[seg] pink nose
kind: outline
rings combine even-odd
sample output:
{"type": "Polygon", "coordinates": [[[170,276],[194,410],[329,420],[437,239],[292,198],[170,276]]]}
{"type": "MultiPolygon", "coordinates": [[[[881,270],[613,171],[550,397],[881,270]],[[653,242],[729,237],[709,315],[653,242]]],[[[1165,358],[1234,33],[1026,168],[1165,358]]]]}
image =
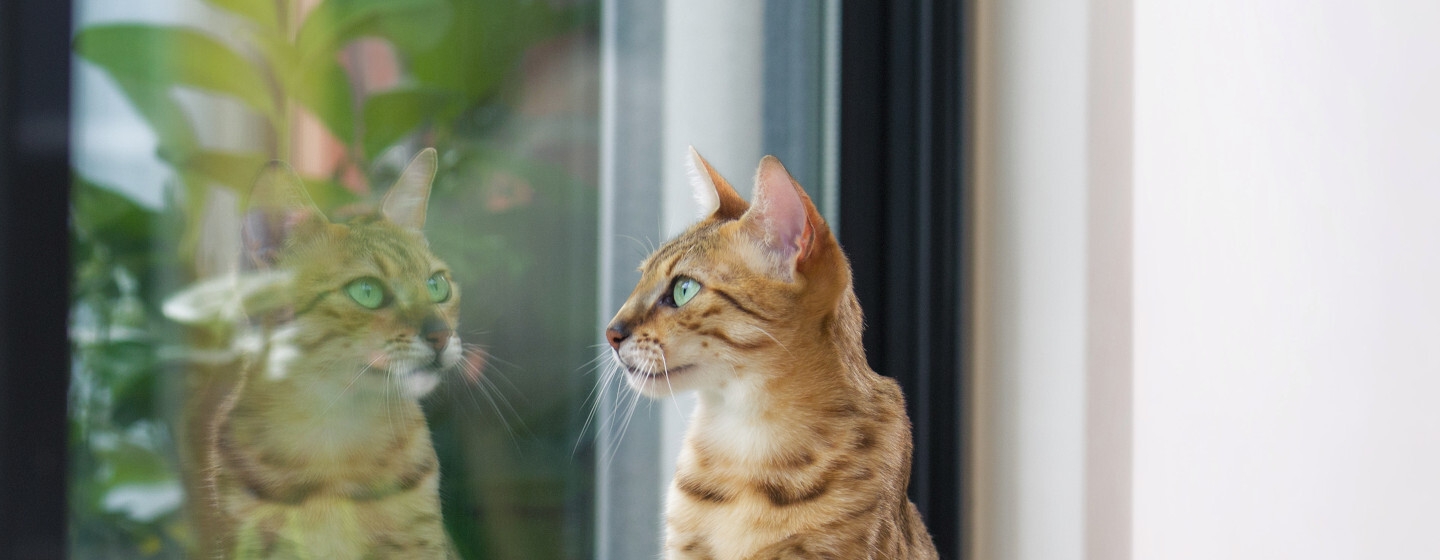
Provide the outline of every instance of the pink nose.
{"type": "Polygon", "coordinates": [[[426,319],[422,326],[422,336],[437,353],[444,351],[447,346],[449,341],[453,334],[453,330],[442,320],[433,316],[426,319]]]}
{"type": "Polygon", "coordinates": [[[429,344],[437,353],[444,351],[447,346],[453,332],[449,329],[426,332],[425,338],[429,344]]]}
{"type": "Polygon", "coordinates": [[[625,324],[621,322],[615,322],[606,331],[606,338],[612,348],[618,350],[621,343],[629,337],[631,333],[625,324]]]}

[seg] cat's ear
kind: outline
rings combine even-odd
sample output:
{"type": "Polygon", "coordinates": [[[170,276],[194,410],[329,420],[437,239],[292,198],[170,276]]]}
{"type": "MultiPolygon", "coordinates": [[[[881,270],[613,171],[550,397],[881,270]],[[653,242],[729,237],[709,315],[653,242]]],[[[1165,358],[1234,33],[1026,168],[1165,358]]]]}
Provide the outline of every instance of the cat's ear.
{"type": "Polygon", "coordinates": [[[437,168],[437,151],[433,148],[426,148],[414,157],[386,196],[382,204],[382,214],[393,223],[416,230],[423,229],[431,187],[437,168]]]}
{"type": "Polygon", "coordinates": [[[249,263],[255,268],[266,269],[273,265],[280,250],[286,241],[300,228],[329,223],[306,191],[299,177],[288,164],[277,160],[270,163],[262,170],[254,185],[242,223],[242,238],[249,263]]]}
{"type": "Polygon", "coordinates": [[[763,158],[757,171],[754,200],[751,206],[742,219],[746,228],[762,245],[776,262],[787,277],[793,274],[798,264],[808,256],[814,244],[815,226],[810,216],[818,216],[810,199],[777,158],[768,155],[763,158]]]}
{"type": "Polygon", "coordinates": [[[691,146],[687,163],[687,169],[694,195],[699,206],[699,218],[703,219],[712,215],[720,219],[733,220],[743,216],[749,205],[722,176],[691,146]]]}

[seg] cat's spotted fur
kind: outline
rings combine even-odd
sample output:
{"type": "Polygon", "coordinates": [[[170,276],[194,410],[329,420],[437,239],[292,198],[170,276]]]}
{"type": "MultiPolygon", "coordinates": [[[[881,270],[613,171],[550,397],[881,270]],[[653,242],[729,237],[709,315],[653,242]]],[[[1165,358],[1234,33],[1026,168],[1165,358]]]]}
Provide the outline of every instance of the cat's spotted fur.
{"type": "Polygon", "coordinates": [[[607,328],[607,337],[631,387],[654,398],[693,388],[700,396],[667,499],[665,553],[667,559],[934,559],[937,553],[918,512],[906,497],[912,449],[909,423],[899,385],[868,368],[861,343],[862,313],[852,289],[849,262],[811,201],[776,158],[766,156],[759,166],[753,206],[742,198],[692,150],[695,186],[708,216],[652,254],[641,266],[642,280],[607,328]],[[689,277],[701,286],[688,301],[675,287],[689,277]]]}
{"type": "Polygon", "coordinates": [[[461,343],[455,333],[459,296],[443,262],[431,254],[420,231],[436,163],[434,150],[426,150],[408,167],[375,215],[333,224],[311,203],[299,181],[284,164],[271,165],[256,185],[243,229],[247,252],[257,269],[250,276],[268,278],[262,296],[236,299],[268,303],[243,310],[258,327],[259,346],[243,353],[239,382],[214,414],[205,452],[205,503],[199,507],[202,555],[221,558],[432,559],[456,557],[441,520],[438,462],[418,400],[461,361],[461,343]],[[349,295],[347,284],[362,278],[376,279],[386,295],[373,310],[349,295]],[[437,302],[427,282],[438,274],[451,287],[447,297],[437,302]]]}

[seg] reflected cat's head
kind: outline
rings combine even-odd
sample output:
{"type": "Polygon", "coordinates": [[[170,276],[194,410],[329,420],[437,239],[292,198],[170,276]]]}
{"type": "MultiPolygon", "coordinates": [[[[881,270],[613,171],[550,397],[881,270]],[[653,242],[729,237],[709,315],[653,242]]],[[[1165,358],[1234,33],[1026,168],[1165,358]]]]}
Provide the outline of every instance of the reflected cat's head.
{"type": "Polygon", "coordinates": [[[445,263],[431,253],[422,232],[432,182],[437,166],[435,150],[426,148],[409,163],[376,212],[339,223],[327,219],[306,192],[298,176],[285,163],[273,162],[262,172],[254,188],[241,227],[248,275],[281,275],[286,278],[268,312],[259,319],[271,326],[264,374],[271,379],[306,376],[305,383],[338,383],[348,391],[388,391],[395,383],[407,394],[419,397],[438,385],[440,374],[457,366],[462,360],[461,342],[456,332],[460,294],[445,263]]]}

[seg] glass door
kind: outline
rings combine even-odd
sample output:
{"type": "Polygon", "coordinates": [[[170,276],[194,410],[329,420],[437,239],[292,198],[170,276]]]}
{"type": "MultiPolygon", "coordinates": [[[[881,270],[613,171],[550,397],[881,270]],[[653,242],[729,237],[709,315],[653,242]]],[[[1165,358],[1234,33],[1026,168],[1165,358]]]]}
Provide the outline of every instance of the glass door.
{"type": "MultiPolygon", "coordinates": [[[[594,446],[581,434],[597,320],[595,236],[598,215],[598,2],[517,0],[263,1],[148,0],[122,3],[82,0],[76,5],[71,422],[70,557],[175,558],[200,556],[214,534],[261,551],[286,551],[286,530],[320,531],[321,522],[277,529],[259,502],[330,499],[357,517],[392,515],[382,503],[436,480],[428,503],[463,558],[590,558],[593,550],[594,446]],[[431,186],[416,223],[392,206],[407,181],[431,186]],[[280,204],[263,191],[292,180],[313,206],[280,204]],[[423,240],[400,229],[366,228],[375,217],[423,232],[423,240]],[[365,234],[379,239],[351,246],[326,237],[365,234]],[[414,260],[428,267],[417,281],[398,271],[414,260]],[[386,454],[413,460],[411,466],[366,463],[386,454]],[[410,349],[395,350],[384,337],[410,337],[410,349]],[[281,297],[276,306],[254,307],[254,297],[281,297]],[[294,285],[271,286],[275,274],[295,276],[294,285]],[[306,231],[294,221],[328,224],[325,231],[306,231]],[[354,294],[362,288],[378,294],[373,302],[354,294]],[[425,360],[401,356],[417,348],[425,360]]],[[[346,550],[342,530],[315,545],[346,550]]]]}
{"type": "Polygon", "coordinates": [[[182,558],[206,555],[217,533],[227,545],[274,553],[304,542],[343,551],[366,519],[393,513],[372,503],[420,495],[449,542],[462,558],[645,558],[659,555],[662,501],[691,403],[642,401],[600,375],[601,329],[629,291],[645,253],[694,219],[683,159],[692,144],[748,195],[748,177],[763,154],[778,154],[833,221],[837,218],[838,1],[705,3],[664,0],[140,0],[122,3],[80,0],[75,4],[69,432],[69,557],[182,558]],[[295,523],[267,513],[257,502],[297,503],[324,498],[351,514],[344,523],[295,523]]]}

